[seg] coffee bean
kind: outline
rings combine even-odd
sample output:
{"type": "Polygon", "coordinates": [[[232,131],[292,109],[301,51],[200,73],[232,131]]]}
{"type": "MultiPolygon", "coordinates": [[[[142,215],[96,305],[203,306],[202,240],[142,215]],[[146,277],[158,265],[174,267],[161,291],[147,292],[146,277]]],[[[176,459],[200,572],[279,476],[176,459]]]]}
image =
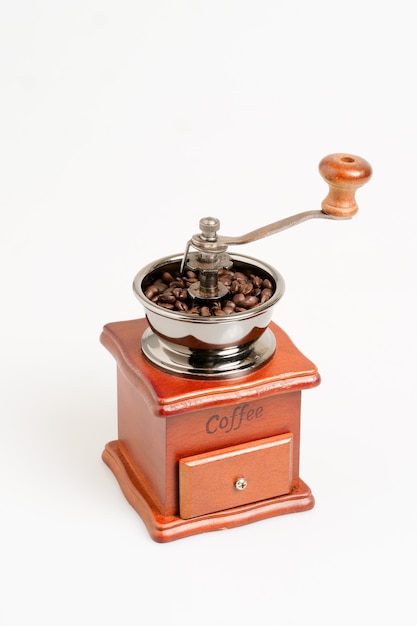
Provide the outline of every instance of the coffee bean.
{"type": "Polygon", "coordinates": [[[186,303],[179,300],[176,300],[175,305],[175,309],[182,312],[188,312],[188,307],[186,303]]]}
{"type": "Polygon", "coordinates": [[[268,288],[264,288],[261,292],[261,303],[264,303],[268,301],[271,297],[273,292],[272,293],[272,289],[268,288]]]}
{"type": "Polygon", "coordinates": [[[153,286],[157,289],[158,289],[159,293],[161,293],[167,289],[168,287],[168,285],[161,280],[157,280],[154,284],[153,286]]]}
{"type": "Polygon", "coordinates": [[[151,300],[155,296],[159,294],[159,290],[158,289],[155,285],[151,285],[151,286],[147,288],[145,292],[144,292],[146,297],[151,300]]]}
{"type": "Polygon", "coordinates": [[[241,306],[241,304],[245,299],[245,298],[244,294],[240,293],[237,293],[233,298],[233,302],[234,302],[236,306],[241,306]]]}
{"type": "Polygon", "coordinates": [[[168,284],[174,280],[173,276],[168,272],[164,272],[162,275],[162,280],[168,284]]]}
{"type": "Polygon", "coordinates": [[[255,296],[247,296],[239,305],[245,308],[248,309],[254,308],[258,303],[259,305],[259,299],[255,296]]]}
{"type": "Polygon", "coordinates": [[[253,291],[253,285],[252,283],[248,281],[245,281],[241,283],[241,287],[240,292],[244,294],[244,295],[248,295],[252,293],[253,291]]]}
{"type": "Polygon", "coordinates": [[[225,276],[229,276],[230,277],[234,276],[234,272],[232,270],[228,270],[223,268],[218,271],[218,275],[220,279],[221,278],[225,276]]]}
{"type": "Polygon", "coordinates": [[[165,309],[185,312],[189,315],[206,317],[215,316],[224,316],[247,311],[268,301],[273,296],[273,285],[270,279],[261,277],[253,273],[221,269],[218,273],[219,282],[223,284],[229,290],[229,298],[223,301],[217,300],[208,300],[207,304],[200,304],[189,295],[188,288],[199,280],[196,273],[190,270],[181,277],[178,272],[173,273],[165,271],[158,277],[144,290],[144,294],[149,300],[165,309]]]}
{"type": "Polygon", "coordinates": [[[165,291],[160,295],[159,299],[161,302],[173,304],[175,303],[176,299],[175,295],[171,292],[167,291],[165,291]]]}
{"type": "Polygon", "coordinates": [[[230,288],[231,293],[235,294],[239,293],[240,289],[240,285],[239,281],[235,280],[234,279],[231,283],[230,288]]]}

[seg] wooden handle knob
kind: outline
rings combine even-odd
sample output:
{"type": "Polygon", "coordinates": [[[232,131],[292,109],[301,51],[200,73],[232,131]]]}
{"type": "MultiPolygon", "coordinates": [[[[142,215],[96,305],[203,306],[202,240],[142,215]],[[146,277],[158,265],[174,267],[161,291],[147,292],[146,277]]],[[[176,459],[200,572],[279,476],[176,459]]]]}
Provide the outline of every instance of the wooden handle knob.
{"type": "Polygon", "coordinates": [[[360,157],[348,154],[339,153],[329,155],[323,158],[319,165],[319,172],[329,185],[330,188],[327,196],[323,201],[321,206],[324,213],[337,217],[351,217],[357,213],[358,209],[355,198],[355,191],[371,179],[372,169],[369,163],[360,157]]]}

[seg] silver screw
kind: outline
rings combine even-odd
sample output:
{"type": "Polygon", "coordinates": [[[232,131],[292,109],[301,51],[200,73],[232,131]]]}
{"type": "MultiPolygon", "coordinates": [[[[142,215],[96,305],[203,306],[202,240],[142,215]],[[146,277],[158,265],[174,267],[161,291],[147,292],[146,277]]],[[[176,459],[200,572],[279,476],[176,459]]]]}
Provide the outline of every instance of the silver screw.
{"type": "Polygon", "coordinates": [[[240,491],[245,489],[247,486],[247,481],[245,478],[241,477],[242,478],[237,479],[234,486],[235,486],[236,489],[240,491]]]}

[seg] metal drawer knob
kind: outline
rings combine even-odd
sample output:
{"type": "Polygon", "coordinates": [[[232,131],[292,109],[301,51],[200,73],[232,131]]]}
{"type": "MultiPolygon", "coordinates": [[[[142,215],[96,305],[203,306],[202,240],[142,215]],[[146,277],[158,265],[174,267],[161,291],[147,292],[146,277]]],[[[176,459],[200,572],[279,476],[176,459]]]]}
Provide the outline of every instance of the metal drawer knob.
{"type": "Polygon", "coordinates": [[[247,481],[244,477],[240,477],[242,478],[237,479],[234,486],[235,486],[236,489],[240,491],[245,489],[247,486],[247,481]]]}

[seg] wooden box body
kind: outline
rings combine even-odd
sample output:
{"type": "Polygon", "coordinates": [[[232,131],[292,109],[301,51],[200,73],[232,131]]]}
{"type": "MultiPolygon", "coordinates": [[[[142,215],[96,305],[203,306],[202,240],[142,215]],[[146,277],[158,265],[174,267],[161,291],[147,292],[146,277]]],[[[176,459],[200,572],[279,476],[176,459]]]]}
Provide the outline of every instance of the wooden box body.
{"type": "MultiPolygon", "coordinates": [[[[276,336],[277,350],[271,360],[260,369],[241,377],[219,380],[185,378],[164,372],[151,365],[143,356],[140,346],[141,336],[148,326],[145,319],[107,324],[100,339],[117,361],[118,440],[107,444],[102,457],[115,475],[127,499],[143,519],[153,539],[166,541],[205,531],[234,526],[285,513],[309,509],[314,505],[313,495],[299,476],[300,422],[301,390],[318,385],[320,380],[316,367],[301,354],[283,331],[273,323],[269,326],[276,336]],[[216,476],[216,468],[220,473],[226,465],[233,481],[235,462],[242,457],[242,452],[249,461],[254,498],[248,502],[248,491],[243,495],[241,504],[234,493],[225,509],[216,510],[216,489],[220,488],[216,476]],[[275,481],[271,473],[265,474],[267,456],[271,449],[281,456],[277,459],[289,481],[289,492],[265,498],[265,494],[276,493],[263,483],[275,481]],[[208,484],[213,484],[213,491],[207,499],[207,512],[204,499],[208,484]],[[277,441],[290,441],[290,447],[278,446],[277,441]],[[188,516],[180,516],[180,501],[188,516]],[[198,490],[199,480],[207,487],[198,490]],[[184,478],[179,477],[182,465],[184,478]]],[[[219,492],[218,503],[228,503],[229,499],[219,492]]]]}

